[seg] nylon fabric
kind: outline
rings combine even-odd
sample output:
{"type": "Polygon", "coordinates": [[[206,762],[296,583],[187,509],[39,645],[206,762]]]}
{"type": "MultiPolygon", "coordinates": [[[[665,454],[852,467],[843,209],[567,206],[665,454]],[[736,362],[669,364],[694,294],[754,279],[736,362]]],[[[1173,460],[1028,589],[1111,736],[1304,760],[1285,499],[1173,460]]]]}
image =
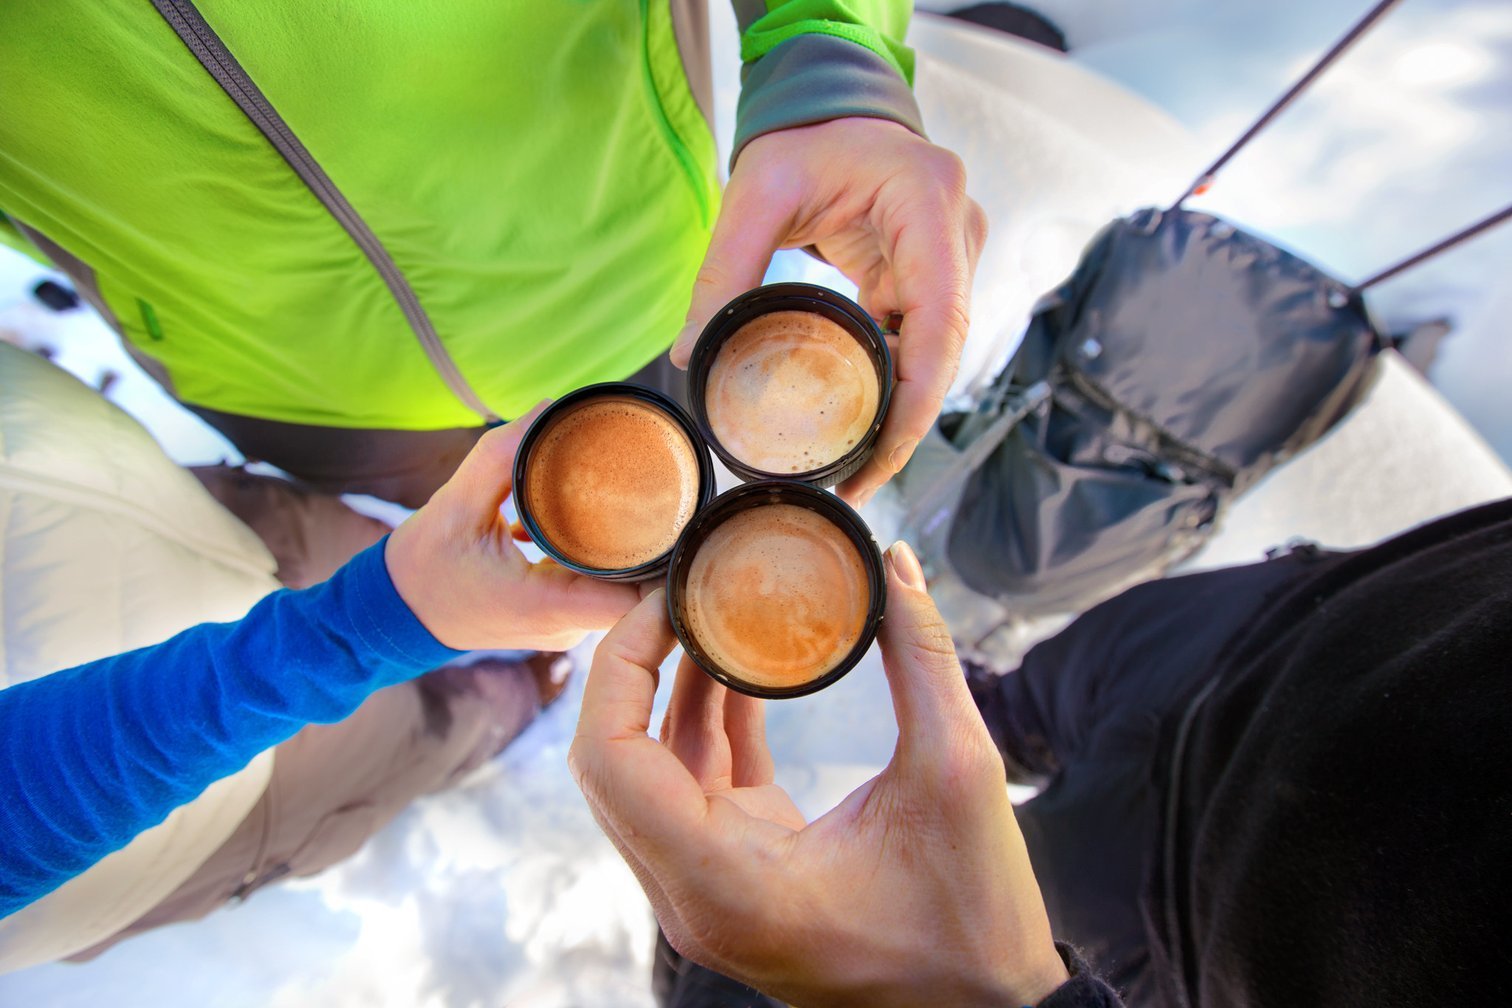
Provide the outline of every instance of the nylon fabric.
{"type": "Polygon", "coordinates": [[[10,248],[46,266],[46,260],[41,256],[36,248],[6,216],[0,209],[0,244],[10,248]]]}
{"type": "Polygon", "coordinates": [[[1092,242],[1072,276],[1041,302],[1017,351],[972,412],[947,415],[904,473],[904,493],[923,503],[909,521],[936,570],[946,568],[971,590],[1037,616],[1078,611],[1180,560],[1207,541],[1228,505],[1265,475],[1326,434],[1369,390],[1383,342],[1358,295],[1298,257],[1214,217],[1189,211],[1144,210],[1111,224],[1092,242]],[[1017,413],[1011,428],[997,421],[1017,413]]]}
{"type": "MultiPolygon", "coordinates": [[[[667,0],[503,4],[470,0],[437,8],[384,0],[353,7],[204,0],[193,7],[390,257],[407,283],[394,289],[151,4],[61,2],[0,7],[0,88],[8,107],[0,128],[0,208],[84,265],[132,350],[152,360],[166,385],[188,405],[261,420],[358,429],[437,430],[473,426],[478,416],[455,392],[465,382],[488,414],[510,417],[583,384],[625,377],[665,350],[679,329],[718,205],[715,144],[683,66],[667,0]],[[406,287],[439,337],[422,346],[406,287]]],[[[782,92],[791,109],[757,101],[762,132],[851,113],[893,118],[917,129],[911,95],[876,78],[911,72],[911,52],[901,45],[909,4],[797,1],[767,11],[762,52],[802,36],[825,42],[838,33],[873,66],[838,65],[782,92]]]]}
{"type": "Polygon", "coordinates": [[[903,42],[913,4],[886,0],[768,0],[767,13],[742,29],[741,54],[743,62],[753,63],[787,40],[806,34],[834,35],[863,46],[880,56],[912,85],[914,72],[914,54],[903,42]]]}
{"type": "MultiPolygon", "coordinates": [[[[432,319],[450,356],[492,411],[516,416],[542,397],[632,372],[668,345],[679,329],[717,200],[714,142],[682,75],[670,13],[664,5],[542,3],[504,6],[478,0],[437,10],[391,1],[352,10],[291,3],[238,5],[210,0],[199,11],[389,251],[432,319]]],[[[477,419],[438,378],[387,288],[350,239],[150,6],[66,2],[7,6],[0,14],[0,90],[8,99],[0,131],[0,206],[95,268],[101,292],[136,347],[164,363],[180,399],[226,412],[328,426],[423,429],[467,426],[477,419]],[[160,320],[161,339],[149,332],[142,305],[160,320]],[[33,39],[68,40],[68,45],[29,45],[33,39]],[[358,336],[373,350],[353,353],[358,336]]]]}

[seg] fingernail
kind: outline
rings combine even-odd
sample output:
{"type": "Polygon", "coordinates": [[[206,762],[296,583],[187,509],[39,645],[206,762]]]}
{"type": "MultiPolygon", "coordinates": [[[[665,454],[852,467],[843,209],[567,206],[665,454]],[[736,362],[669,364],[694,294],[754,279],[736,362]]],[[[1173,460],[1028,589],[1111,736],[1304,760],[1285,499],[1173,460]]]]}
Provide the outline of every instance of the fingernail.
{"type": "Polygon", "coordinates": [[[906,587],[921,591],[926,590],[925,577],[916,555],[905,541],[899,540],[888,549],[887,557],[894,571],[906,587]]]}
{"type": "Polygon", "coordinates": [[[919,440],[910,440],[898,445],[889,456],[888,464],[892,472],[896,473],[900,471],[909,459],[919,444],[919,440]]]}
{"type": "Polygon", "coordinates": [[[688,322],[679,332],[670,352],[671,358],[688,357],[691,353],[692,344],[701,330],[701,326],[693,322],[688,322]]]}

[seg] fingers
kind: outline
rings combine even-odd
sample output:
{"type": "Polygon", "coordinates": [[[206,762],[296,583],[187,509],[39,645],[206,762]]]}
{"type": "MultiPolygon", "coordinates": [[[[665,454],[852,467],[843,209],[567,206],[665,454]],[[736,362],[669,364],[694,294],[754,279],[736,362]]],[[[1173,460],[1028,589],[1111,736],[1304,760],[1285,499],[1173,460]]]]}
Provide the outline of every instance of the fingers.
{"type": "MultiPolygon", "coordinates": [[[[968,327],[968,296],[963,275],[959,284],[936,292],[932,299],[905,313],[899,336],[897,377],[887,418],[877,440],[874,456],[875,468],[889,477],[901,470],[936,420],[959,367],[968,327]]],[[[957,247],[957,260],[964,270],[964,248],[957,247]]]]}
{"type": "Polygon", "coordinates": [[[937,149],[929,172],[936,182],[925,190],[914,190],[898,198],[898,209],[883,218],[892,246],[889,258],[897,308],[903,315],[895,361],[897,379],[889,410],[871,462],[841,488],[843,497],[862,503],[904,466],[935,421],[957,373],[968,332],[971,282],[986,234],[986,218],[979,206],[965,194],[965,172],[957,158],[937,149]]]}
{"type": "Polygon", "coordinates": [[[906,759],[946,755],[944,741],[985,730],[971,698],[947,627],[925,590],[924,577],[913,551],[905,543],[897,542],[884,554],[888,575],[886,613],[879,632],[883,660],[899,726],[899,756],[906,759]]]}
{"type": "Polygon", "coordinates": [[[574,627],[585,631],[611,628],[643,598],[639,585],[604,581],[567,570],[549,557],[532,564],[530,592],[540,612],[569,616],[574,627]]]}
{"type": "Polygon", "coordinates": [[[684,656],[680,664],[664,726],[663,741],[707,792],[770,784],[774,779],[774,765],[765,739],[764,702],[725,688],[702,671],[690,658],[684,656]]]}
{"type": "Polygon", "coordinates": [[[731,752],[731,783],[734,788],[749,788],[773,784],[775,771],[774,764],[767,742],[765,727],[765,704],[762,700],[730,691],[727,695],[724,712],[724,728],[731,752]]]}
{"type": "Polygon", "coordinates": [[[584,694],[577,732],[569,754],[569,765],[580,787],[609,832],[646,857],[645,844],[679,846],[695,834],[706,808],[701,788],[669,751],[646,735],[656,688],[658,667],[672,649],[675,640],[667,615],[664,595],[657,591],[640,603],[607,634],[596,650],[584,694]]]}
{"type": "Polygon", "coordinates": [[[595,743],[645,736],[658,681],[658,669],[676,642],[667,616],[664,592],[657,591],[639,603],[608,633],[595,651],[589,679],[585,687],[577,735],[595,743]]]}
{"type": "Polygon", "coordinates": [[[738,164],[727,187],[708,250],[695,281],[687,321],[670,353],[670,359],[676,367],[687,368],[693,345],[703,328],[718,310],[738,295],[760,285],[773,255],[791,230],[792,210],[771,186],[758,186],[748,183],[738,164]]]}
{"type": "MultiPolygon", "coordinates": [[[[686,874],[708,868],[720,877],[727,857],[717,832],[709,830],[709,806],[701,786],[670,750],[645,735],[655,691],[655,670],[672,648],[673,639],[662,592],[651,594],[606,636],[595,655],[585,693],[577,734],[569,753],[569,765],[599,823],[633,871],[665,927],[682,926],[669,888],[686,886],[686,874]]],[[[684,687],[682,705],[696,712],[706,699],[684,687]]],[[[693,882],[695,891],[704,892],[704,884],[693,882]]]]}
{"type": "Polygon", "coordinates": [[[722,790],[731,787],[731,752],[724,726],[724,709],[726,697],[732,693],[706,674],[685,656],[679,666],[667,712],[662,741],[699,783],[703,791],[722,790]]]}
{"type": "Polygon", "coordinates": [[[833,492],[853,508],[861,509],[895,473],[874,454],[853,476],[834,488],[833,492]]]}
{"type": "Polygon", "coordinates": [[[897,378],[888,412],[869,461],[854,475],[836,488],[836,493],[857,509],[862,506],[886,483],[903,468],[936,421],[959,366],[967,324],[964,299],[930,311],[919,311],[905,316],[896,354],[897,378]]]}
{"type": "Polygon", "coordinates": [[[521,417],[505,425],[487,431],[464,459],[448,482],[437,492],[437,496],[445,495],[451,507],[456,509],[478,528],[489,528],[498,520],[499,509],[512,490],[513,468],[519,445],[530,424],[547,404],[543,401],[521,417]]]}

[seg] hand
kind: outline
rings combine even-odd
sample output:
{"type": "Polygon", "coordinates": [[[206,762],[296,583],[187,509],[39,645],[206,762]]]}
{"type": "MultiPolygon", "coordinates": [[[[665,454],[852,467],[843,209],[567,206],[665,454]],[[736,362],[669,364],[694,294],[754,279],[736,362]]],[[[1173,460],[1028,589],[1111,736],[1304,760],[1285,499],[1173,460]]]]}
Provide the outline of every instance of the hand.
{"type": "Polygon", "coordinates": [[[442,643],[459,650],[500,649],[564,650],[581,641],[588,631],[609,627],[635,605],[641,595],[635,586],[601,581],[572,572],[548,559],[530,564],[515,544],[500,508],[511,491],[513,466],[518,445],[540,407],[514,422],[486,433],[443,487],[388,538],[385,562],[399,594],[427,629],[442,643]]]}
{"type": "Polygon", "coordinates": [[[986,234],[986,214],[966,194],[961,160],[896,123],[876,118],[846,118],[764,134],[745,146],[732,171],[709,248],[695,284],[687,322],[670,354],[675,365],[686,368],[698,332],[727,301],[760,284],[776,249],[810,246],[858,286],[860,305],[877,320],[901,312],[902,322],[896,353],[897,386],[871,462],[839,488],[840,495],[858,507],[903,466],[936,419],[956,373],[967,333],[971,281],[986,234]]]}
{"type": "Polygon", "coordinates": [[[901,544],[888,551],[888,606],[880,640],[899,725],[899,740],[891,764],[832,810],[808,826],[788,796],[773,783],[773,761],[766,747],[762,703],[720,686],[683,658],[659,744],[646,735],[660,663],[674,644],[661,593],[647,599],[607,635],[595,655],[569,763],[598,820],[638,877],[671,944],[687,957],[803,1008],[818,1006],[998,1006],[1036,1004],[1067,979],[1007,795],[1002,764],[970,697],[945,627],[924,589],[913,553],[901,544]]]}

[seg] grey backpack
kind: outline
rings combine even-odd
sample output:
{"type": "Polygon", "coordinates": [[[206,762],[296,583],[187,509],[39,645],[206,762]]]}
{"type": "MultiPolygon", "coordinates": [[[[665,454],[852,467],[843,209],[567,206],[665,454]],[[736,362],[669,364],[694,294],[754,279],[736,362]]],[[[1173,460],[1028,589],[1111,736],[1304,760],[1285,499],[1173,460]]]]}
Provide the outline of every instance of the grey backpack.
{"type": "Polygon", "coordinates": [[[1376,7],[1168,209],[1147,209],[1111,223],[1093,240],[1071,277],[1038,305],[1019,349],[970,412],[945,414],[900,477],[904,535],[919,546],[927,565],[1024,617],[1078,611],[1178,561],[1201,545],[1228,504],[1277,464],[1314,442],[1350,410],[1368,387],[1375,354],[1389,343],[1368,317],[1361,291],[1511,216],[1512,206],[1355,285],[1343,283],[1286,250],[1211,215],[1183,209],[1184,202],[1391,5],[1391,0],[1376,7]]]}

